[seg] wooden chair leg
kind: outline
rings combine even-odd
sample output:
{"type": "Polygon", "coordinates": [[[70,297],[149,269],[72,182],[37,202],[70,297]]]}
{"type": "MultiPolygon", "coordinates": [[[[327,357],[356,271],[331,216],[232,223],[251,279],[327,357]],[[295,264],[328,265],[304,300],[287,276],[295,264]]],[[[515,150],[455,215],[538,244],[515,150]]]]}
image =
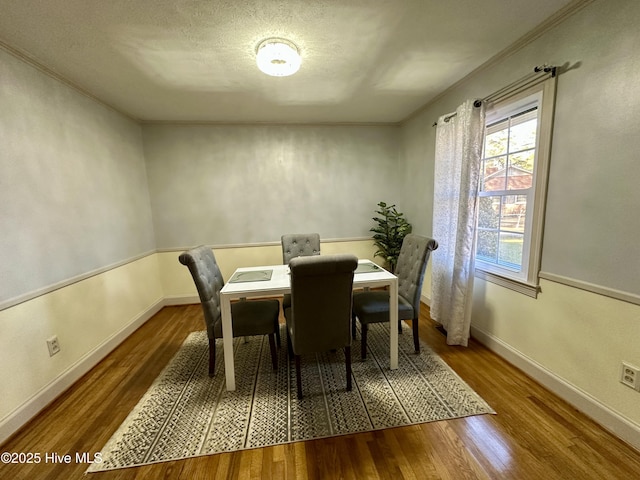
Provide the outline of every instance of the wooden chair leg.
{"type": "Polygon", "coordinates": [[[277,354],[275,336],[274,334],[270,334],[268,335],[270,350],[271,355],[273,370],[277,370],[277,354]]]}
{"type": "Polygon", "coordinates": [[[354,314],[352,314],[351,327],[352,335],[352,339],[356,339],[356,333],[357,335],[356,328],[356,315],[354,314]]]}
{"type": "Polygon", "coordinates": [[[346,345],[345,350],[345,355],[347,382],[347,391],[351,391],[352,389],[352,379],[351,356],[351,347],[346,345]]]}
{"type": "Polygon", "coordinates": [[[368,325],[364,323],[361,323],[361,357],[363,360],[366,359],[366,347],[367,341],[368,325]]]}
{"type": "Polygon", "coordinates": [[[287,348],[289,356],[289,358],[293,357],[294,356],[293,353],[291,337],[289,331],[288,327],[287,326],[286,332],[287,348]]]}
{"type": "Polygon", "coordinates": [[[214,376],[215,368],[215,359],[216,353],[215,342],[215,338],[209,338],[209,370],[208,374],[210,378],[214,376]]]}
{"type": "Polygon", "coordinates": [[[278,347],[281,347],[281,341],[280,328],[280,324],[278,320],[276,320],[276,326],[275,333],[278,347]]]}
{"type": "Polygon", "coordinates": [[[412,321],[413,336],[415,352],[420,354],[419,330],[418,332],[419,327],[419,323],[418,318],[414,318],[412,321]]]}
{"type": "Polygon", "coordinates": [[[301,360],[300,355],[295,355],[296,378],[297,390],[297,395],[298,399],[302,399],[301,373],[301,360]]]}

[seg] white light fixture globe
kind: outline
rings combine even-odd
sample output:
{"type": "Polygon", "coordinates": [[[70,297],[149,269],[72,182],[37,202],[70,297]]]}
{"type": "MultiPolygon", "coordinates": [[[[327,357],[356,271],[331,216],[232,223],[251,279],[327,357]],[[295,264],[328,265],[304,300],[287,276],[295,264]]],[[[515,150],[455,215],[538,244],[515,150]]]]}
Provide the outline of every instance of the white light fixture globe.
{"type": "Polygon", "coordinates": [[[290,41],[280,38],[269,38],[261,42],[256,49],[256,60],[258,68],[267,75],[276,76],[288,76],[297,72],[301,65],[301,59],[296,46],[290,41]]]}

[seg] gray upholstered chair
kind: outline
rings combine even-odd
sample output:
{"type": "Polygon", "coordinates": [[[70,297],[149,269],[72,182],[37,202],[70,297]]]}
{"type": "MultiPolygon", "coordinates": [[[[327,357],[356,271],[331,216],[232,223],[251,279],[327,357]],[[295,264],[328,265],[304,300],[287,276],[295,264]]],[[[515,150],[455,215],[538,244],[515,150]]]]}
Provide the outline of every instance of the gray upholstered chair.
{"type": "Polygon", "coordinates": [[[307,234],[288,234],[282,235],[281,239],[283,260],[283,264],[289,264],[292,258],[300,256],[311,256],[320,254],[320,237],[318,233],[309,233],[307,234]]]}
{"type": "MultiPolygon", "coordinates": [[[[399,255],[395,273],[398,278],[398,317],[400,330],[402,320],[412,320],[414,346],[417,354],[420,350],[418,327],[420,300],[424,275],[431,251],[437,249],[438,245],[436,241],[430,238],[414,234],[408,234],[404,239],[399,255]]],[[[361,357],[366,358],[367,327],[369,323],[389,322],[389,291],[376,291],[354,292],[353,302],[352,337],[356,338],[356,316],[362,326],[361,357]]]]}
{"type": "MultiPolygon", "coordinates": [[[[317,233],[304,233],[302,234],[288,234],[282,235],[281,239],[283,262],[284,265],[288,265],[292,258],[300,256],[307,256],[320,255],[320,235],[317,233]]],[[[285,294],[283,300],[283,310],[291,306],[291,298],[290,294],[285,294]]]]}
{"type": "MultiPolygon", "coordinates": [[[[209,340],[209,376],[213,376],[215,369],[215,338],[222,338],[222,330],[220,296],[220,291],[224,285],[224,281],[212,250],[206,246],[200,246],[182,253],[179,257],[179,262],[188,267],[197,288],[203,311],[209,340]]],[[[278,320],[280,309],[279,300],[261,300],[257,301],[243,301],[232,303],[231,307],[233,330],[233,337],[242,337],[258,335],[269,335],[269,340],[273,369],[277,369],[276,335],[279,343],[279,324],[278,320]]]]}
{"type": "Polygon", "coordinates": [[[293,258],[290,263],[292,305],[285,309],[289,348],[295,359],[298,398],[302,398],[300,362],[301,355],[345,348],[347,390],[351,390],[351,339],[350,332],[353,278],[358,261],[354,255],[341,254],[293,258]]]}

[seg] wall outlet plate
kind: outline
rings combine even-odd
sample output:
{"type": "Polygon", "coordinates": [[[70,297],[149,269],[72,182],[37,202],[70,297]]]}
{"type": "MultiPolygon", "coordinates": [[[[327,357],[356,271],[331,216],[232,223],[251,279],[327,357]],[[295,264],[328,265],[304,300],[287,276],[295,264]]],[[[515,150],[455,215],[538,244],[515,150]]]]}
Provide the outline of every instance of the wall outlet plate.
{"type": "Polygon", "coordinates": [[[622,362],[621,374],[620,378],[620,382],[627,386],[636,390],[640,392],[640,368],[637,367],[626,362],[622,362]]]}
{"type": "Polygon", "coordinates": [[[49,355],[52,356],[60,352],[60,345],[58,339],[59,338],[55,335],[47,339],[47,344],[49,352],[49,355]]]}

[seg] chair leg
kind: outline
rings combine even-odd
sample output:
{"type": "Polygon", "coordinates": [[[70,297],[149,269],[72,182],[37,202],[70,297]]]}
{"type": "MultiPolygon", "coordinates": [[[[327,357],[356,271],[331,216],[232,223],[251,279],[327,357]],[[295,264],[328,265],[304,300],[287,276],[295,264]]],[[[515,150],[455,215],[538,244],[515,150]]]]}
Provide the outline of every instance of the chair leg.
{"type": "Polygon", "coordinates": [[[412,321],[413,337],[414,343],[415,353],[420,353],[419,330],[418,332],[419,327],[419,323],[418,318],[414,318],[412,321]]]}
{"type": "Polygon", "coordinates": [[[214,376],[215,368],[215,357],[216,353],[215,342],[215,338],[209,338],[209,370],[208,374],[210,378],[214,376]]]}
{"type": "Polygon", "coordinates": [[[288,327],[287,326],[286,333],[287,347],[289,358],[293,357],[293,351],[291,338],[288,327]]]}
{"type": "Polygon", "coordinates": [[[281,341],[280,328],[280,324],[278,320],[276,320],[276,326],[275,333],[278,347],[281,347],[281,341]]]}
{"type": "Polygon", "coordinates": [[[367,341],[368,325],[364,323],[361,323],[361,359],[366,359],[366,349],[367,341]]]}
{"type": "Polygon", "coordinates": [[[351,347],[346,345],[345,350],[345,355],[347,383],[347,391],[351,391],[352,389],[352,382],[351,353],[351,347]]]}
{"type": "Polygon", "coordinates": [[[356,328],[356,315],[354,314],[352,314],[351,327],[352,335],[352,339],[356,339],[356,333],[357,335],[356,328]]]}
{"type": "Polygon", "coordinates": [[[301,373],[301,360],[300,355],[294,355],[295,359],[296,374],[297,394],[298,399],[302,399],[301,373]]]}
{"type": "Polygon", "coordinates": [[[273,370],[277,370],[277,358],[276,343],[274,334],[269,334],[268,336],[271,355],[273,370]]]}

